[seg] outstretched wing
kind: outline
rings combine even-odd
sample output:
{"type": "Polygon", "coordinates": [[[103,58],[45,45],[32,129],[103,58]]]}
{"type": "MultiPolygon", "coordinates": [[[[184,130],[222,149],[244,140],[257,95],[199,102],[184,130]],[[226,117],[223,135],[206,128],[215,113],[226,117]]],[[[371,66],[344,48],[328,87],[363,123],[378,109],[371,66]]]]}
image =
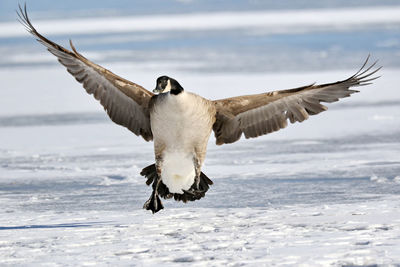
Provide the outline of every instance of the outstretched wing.
{"type": "Polygon", "coordinates": [[[69,73],[73,75],[78,82],[82,83],[87,92],[95,97],[102,105],[112,121],[127,128],[138,136],[141,135],[147,142],[153,139],[150,124],[149,107],[149,102],[153,94],[139,85],[131,82],[118,76],[106,69],[92,62],[77,52],[70,40],[71,51],[51,41],[37,32],[29,19],[25,5],[23,10],[20,5],[18,14],[20,21],[31,34],[35,36],[40,43],[47,47],[48,51],[57,57],[59,62],[66,67],[69,73]]]}
{"type": "Polygon", "coordinates": [[[286,128],[289,119],[290,123],[301,122],[309,118],[309,115],[314,115],[327,110],[327,107],[321,104],[321,102],[336,102],[341,98],[348,97],[352,94],[359,91],[350,89],[352,87],[367,85],[372,81],[380,77],[370,77],[381,68],[373,69],[376,62],[367,67],[369,56],[359,71],[348,79],[333,83],[318,85],[311,85],[288,90],[275,91],[261,94],[242,96],[213,101],[217,109],[217,118],[213,128],[215,135],[217,144],[232,143],[240,139],[242,132],[248,138],[253,138],[286,128]]]}

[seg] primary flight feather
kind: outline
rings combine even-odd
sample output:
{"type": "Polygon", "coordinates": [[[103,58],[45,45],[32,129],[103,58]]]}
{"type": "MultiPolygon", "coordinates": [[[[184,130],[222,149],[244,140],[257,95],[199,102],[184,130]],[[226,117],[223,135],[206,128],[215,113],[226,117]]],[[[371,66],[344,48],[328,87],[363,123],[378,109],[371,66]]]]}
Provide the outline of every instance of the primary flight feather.
{"type": "Polygon", "coordinates": [[[369,56],[357,73],[345,80],[321,85],[309,85],[293,89],[276,91],[259,94],[233,97],[219,100],[209,100],[187,91],[174,79],[164,75],[157,79],[155,88],[152,93],[141,86],[125,79],[94,63],[78,53],[71,41],[69,50],[53,42],[37,32],[29,19],[26,8],[19,7],[19,20],[31,34],[48,49],[77,81],[81,83],[88,93],[93,95],[103,107],[112,121],[127,128],[135,134],[147,141],[154,141],[155,164],[150,165],[142,170],[141,174],[147,178],[146,185],[152,185],[153,191],[148,201],[144,204],[144,208],[154,213],[164,208],[159,197],[170,198],[184,202],[197,200],[205,196],[212,182],[201,170],[206,154],[208,140],[213,130],[218,145],[232,143],[240,139],[243,134],[247,138],[253,138],[285,128],[290,123],[300,122],[328,109],[321,102],[331,103],[357,92],[351,88],[370,84],[376,77],[371,77],[381,68],[375,68],[376,62],[368,66],[369,56]]]}

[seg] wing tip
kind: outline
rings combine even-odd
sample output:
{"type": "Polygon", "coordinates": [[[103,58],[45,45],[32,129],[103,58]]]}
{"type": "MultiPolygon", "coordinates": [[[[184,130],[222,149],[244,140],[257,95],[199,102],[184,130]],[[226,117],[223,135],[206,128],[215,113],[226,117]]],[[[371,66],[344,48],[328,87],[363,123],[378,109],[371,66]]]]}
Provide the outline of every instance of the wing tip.
{"type": "Polygon", "coordinates": [[[24,27],[28,32],[32,33],[34,29],[34,28],[31,23],[29,17],[27,13],[27,6],[25,1],[24,6],[23,8],[19,2],[18,5],[18,9],[15,10],[18,17],[17,16],[17,21],[19,21],[24,27]]]}
{"type": "Polygon", "coordinates": [[[370,77],[379,71],[384,67],[382,66],[376,66],[379,61],[378,59],[373,62],[372,64],[368,65],[369,59],[370,61],[371,56],[369,53],[361,68],[352,76],[347,80],[351,81],[351,86],[362,86],[371,84],[371,82],[381,77],[381,75],[373,77],[370,77]]]}

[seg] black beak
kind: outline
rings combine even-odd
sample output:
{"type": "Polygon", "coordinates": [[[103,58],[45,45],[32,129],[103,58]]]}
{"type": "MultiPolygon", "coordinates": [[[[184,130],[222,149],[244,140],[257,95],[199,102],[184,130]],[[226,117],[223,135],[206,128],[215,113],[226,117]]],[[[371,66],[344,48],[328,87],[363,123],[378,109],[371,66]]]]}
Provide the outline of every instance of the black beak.
{"type": "Polygon", "coordinates": [[[162,93],[163,89],[158,85],[157,86],[153,91],[153,93],[162,93]]]}

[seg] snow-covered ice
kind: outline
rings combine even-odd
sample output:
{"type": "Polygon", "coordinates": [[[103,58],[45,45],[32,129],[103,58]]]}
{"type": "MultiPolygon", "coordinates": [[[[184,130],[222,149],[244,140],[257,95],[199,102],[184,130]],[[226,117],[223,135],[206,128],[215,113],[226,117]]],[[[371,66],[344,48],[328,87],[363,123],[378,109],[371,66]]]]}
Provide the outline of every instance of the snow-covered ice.
{"type": "MultiPolygon", "coordinates": [[[[271,207],[225,208],[175,208],[155,216],[144,214],[142,210],[108,211],[101,210],[77,211],[44,211],[40,212],[28,211],[15,214],[11,212],[2,214],[7,225],[0,228],[1,235],[0,250],[3,265],[41,265],[45,263],[49,265],[74,266],[79,260],[79,265],[130,265],[139,266],[160,265],[171,266],[189,262],[191,266],[267,265],[297,265],[302,264],[313,265],[368,266],[378,264],[393,265],[398,264],[400,230],[399,199],[386,198],[378,201],[367,201],[357,204],[305,205],[287,205],[276,208],[271,207]],[[12,218],[18,216],[17,224],[12,218]]],[[[45,196],[37,202],[46,201],[45,196]]]]}
{"type": "MultiPolygon", "coordinates": [[[[141,208],[151,192],[138,172],[153,161],[152,143],[146,143],[124,129],[109,122],[101,112],[77,106],[78,114],[94,114],[81,122],[57,123],[64,116],[46,115],[47,105],[42,106],[45,115],[33,116],[27,126],[15,125],[1,127],[0,174],[0,257],[2,265],[74,265],[78,262],[83,265],[172,265],[186,263],[195,266],[213,265],[218,266],[247,264],[254,265],[292,264],[325,265],[355,265],[398,264],[400,260],[400,198],[400,167],[399,108],[395,105],[368,104],[369,98],[379,87],[379,81],[341,104],[331,105],[332,109],[301,124],[291,125],[282,132],[252,140],[243,140],[235,144],[217,147],[212,137],[204,170],[215,182],[203,200],[187,204],[164,201],[165,209],[154,216],[141,208]],[[375,116],[390,116],[392,120],[380,120],[375,116]]],[[[68,112],[68,107],[63,107],[62,101],[57,100],[61,111],[68,112]]],[[[308,75],[322,78],[325,74],[312,73],[308,75]]],[[[390,99],[375,99],[384,103],[390,99]]]]}

